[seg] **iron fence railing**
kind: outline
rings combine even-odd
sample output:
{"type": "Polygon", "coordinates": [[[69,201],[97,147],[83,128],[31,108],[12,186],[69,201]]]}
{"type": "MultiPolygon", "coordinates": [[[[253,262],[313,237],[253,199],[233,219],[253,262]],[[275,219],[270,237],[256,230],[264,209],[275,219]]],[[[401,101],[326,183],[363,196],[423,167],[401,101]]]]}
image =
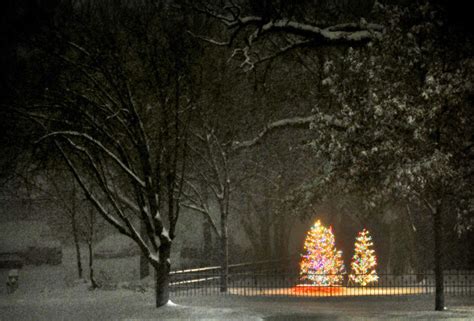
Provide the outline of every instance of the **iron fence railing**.
{"type": "MultiPolygon", "coordinates": [[[[378,281],[363,286],[354,283],[347,274],[341,274],[341,283],[317,286],[301,279],[297,269],[287,269],[269,264],[261,265],[237,265],[230,267],[227,277],[227,291],[221,293],[221,267],[200,268],[171,272],[171,289],[175,296],[188,295],[227,294],[249,296],[304,296],[309,297],[346,296],[390,296],[413,295],[426,295],[433,294],[435,290],[434,274],[430,272],[398,275],[378,272],[378,281]]],[[[444,292],[449,295],[470,296],[474,294],[474,271],[444,271],[444,292]]],[[[329,275],[320,275],[324,278],[329,275]]]]}

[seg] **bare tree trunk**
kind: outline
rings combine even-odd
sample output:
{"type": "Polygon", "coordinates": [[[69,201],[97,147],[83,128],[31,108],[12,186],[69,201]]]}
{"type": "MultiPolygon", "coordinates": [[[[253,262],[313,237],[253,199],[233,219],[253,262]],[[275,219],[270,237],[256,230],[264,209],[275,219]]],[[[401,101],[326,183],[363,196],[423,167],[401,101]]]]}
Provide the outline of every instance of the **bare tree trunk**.
{"type": "Polygon", "coordinates": [[[228,269],[229,271],[228,264],[228,243],[227,228],[223,228],[227,231],[222,235],[221,240],[221,277],[220,288],[220,292],[227,292],[228,288],[228,269]]]}
{"type": "Polygon", "coordinates": [[[388,274],[393,274],[394,269],[393,269],[392,265],[393,245],[393,235],[392,224],[394,223],[389,223],[388,231],[389,237],[387,253],[388,253],[387,258],[388,256],[386,267],[388,274]]]}
{"type": "Polygon", "coordinates": [[[76,252],[76,259],[77,263],[78,275],[79,279],[83,279],[83,273],[81,257],[80,246],[79,242],[77,225],[76,218],[76,196],[75,183],[73,180],[72,202],[71,215],[71,219],[73,238],[74,243],[76,252]]]}
{"type": "Polygon", "coordinates": [[[417,239],[416,233],[417,233],[409,205],[406,205],[406,209],[405,213],[406,213],[409,224],[408,230],[408,234],[410,243],[410,259],[413,271],[417,276],[417,282],[423,281],[419,278],[423,275],[419,272],[421,271],[417,245],[416,239],[417,239]]]}
{"type": "Polygon", "coordinates": [[[435,276],[435,311],[443,311],[445,306],[444,287],[444,281],[442,255],[443,238],[441,210],[441,206],[439,203],[434,207],[433,216],[434,238],[434,258],[435,266],[434,270],[435,276]]]}
{"type": "Polygon", "coordinates": [[[274,258],[273,257],[272,245],[270,241],[271,239],[270,235],[271,233],[272,224],[270,216],[271,207],[265,206],[260,214],[257,214],[259,218],[259,235],[261,250],[261,258],[265,260],[274,258]]]}
{"type": "Polygon", "coordinates": [[[220,212],[223,214],[221,217],[221,269],[220,292],[227,292],[228,286],[228,239],[227,218],[227,214],[224,212],[220,212]]]}
{"type": "Polygon", "coordinates": [[[156,307],[160,307],[166,304],[169,300],[170,268],[170,263],[171,243],[162,243],[159,248],[159,265],[155,268],[156,280],[155,288],[156,302],[156,307]]]}
{"type": "Polygon", "coordinates": [[[81,280],[83,277],[83,273],[81,257],[80,244],[79,245],[78,233],[77,229],[75,208],[74,207],[71,218],[72,224],[73,238],[75,247],[77,264],[78,274],[78,276],[81,280]]]}
{"type": "Polygon", "coordinates": [[[275,250],[275,257],[280,258],[289,258],[289,247],[288,249],[290,231],[291,227],[291,224],[287,224],[282,216],[278,216],[276,224],[274,224],[274,233],[276,240],[277,247],[275,250]]]}
{"type": "MultiPolygon", "coordinates": [[[[139,274],[140,280],[141,280],[149,276],[150,272],[149,266],[149,262],[147,258],[143,252],[142,252],[140,256],[139,269],[140,276],[139,274]]],[[[146,235],[146,228],[145,224],[142,219],[140,222],[140,234],[142,235],[146,235]]]]}
{"type": "Polygon", "coordinates": [[[89,233],[87,243],[88,243],[89,261],[89,276],[91,283],[92,290],[98,288],[98,285],[95,279],[94,273],[93,262],[93,249],[94,227],[95,223],[94,216],[94,210],[92,207],[89,212],[89,233]]]}
{"type": "Polygon", "coordinates": [[[213,260],[212,249],[213,251],[212,234],[211,229],[211,225],[208,218],[204,216],[203,229],[203,238],[204,242],[203,247],[203,256],[204,264],[211,265],[213,260]]]}
{"type": "MultiPolygon", "coordinates": [[[[216,256],[214,253],[214,246],[212,234],[212,224],[210,216],[205,216],[203,223],[203,238],[204,242],[203,247],[203,257],[206,261],[203,263],[210,265],[214,264],[214,261],[216,256]]],[[[203,201],[207,204],[209,203],[209,199],[208,188],[206,184],[201,181],[200,184],[200,190],[202,193],[202,197],[203,201]]]]}
{"type": "Polygon", "coordinates": [[[90,240],[88,240],[88,244],[89,260],[89,276],[91,283],[91,287],[94,289],[98,288],[98,285],[95,279],[94,273],[93,262],[93,256],[92,241],[90,240]]]}

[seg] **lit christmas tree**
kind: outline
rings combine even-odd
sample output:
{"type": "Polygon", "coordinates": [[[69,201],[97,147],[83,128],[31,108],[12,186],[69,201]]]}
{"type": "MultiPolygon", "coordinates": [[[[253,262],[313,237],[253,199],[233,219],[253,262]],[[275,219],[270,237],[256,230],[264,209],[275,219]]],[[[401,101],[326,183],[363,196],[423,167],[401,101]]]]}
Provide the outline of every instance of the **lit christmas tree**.
{"type": "Polygon", "coordinates": [[[355,252],[351,264],[352,272],[350,276],[350,280],[362,286],[366,286],[370,283],[378,281],[378,277],[375,269],[377,264],[375,253],[371,236],[370,236],[368,231],[365,229],[358,233],[355,244],[355,252]]]}
{"type": "Polygon", "coordinates": [[[318,219],[308,232],[305,240],[304,247],[305,252],[302,256],[300,264],[300,280],[309,282],[314,285],[325,286],[340,285],[343,280],[343,274],[345,270],[342,258],[342,252],[337,250],[335,246],[335,238],[331,228],[324,227],[318,219]]]}

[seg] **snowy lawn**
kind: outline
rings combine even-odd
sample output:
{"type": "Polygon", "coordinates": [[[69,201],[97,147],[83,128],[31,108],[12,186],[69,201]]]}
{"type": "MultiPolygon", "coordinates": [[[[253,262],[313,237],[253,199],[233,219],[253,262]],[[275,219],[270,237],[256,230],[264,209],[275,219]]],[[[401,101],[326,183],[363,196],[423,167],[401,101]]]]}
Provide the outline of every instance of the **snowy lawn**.
{"type": "Polygon", "coordinates": [[[85,284],[59,290],[24,293],[19,292],[12,295],[0,294],[0,320],[152,320],[315,320],[461,320],[474,320],[474,303],[471,297],[448,298],[448,310],[444,312],[432,312],[433,300],[431,296],[417,297],[411,296],[386,298],[380,297],[340,298],[300,298],[224,296],[199,296],[177,297],[172,299],[174,303],[159,309],[154,308],[154,296],[152,290],[142,293],[123,289],[110,291],[98,290],[90,292],[85,284]]]}
{"type": "Polygon", "coordinates": [[[196,306],[202,306],[243,309],[266,320],[376,320],[474,320],[474,300],[470,297],[447,298],[448,310],[443,312],[433,312],[434,298],[430,296],[372,297],[345,298],[339,297],[300,298],[290,297],[267,297],[215,296],[213,297],[186,297],[173,299],[183,305],[196,306]]]}
{"type": "MultiPolygon", "coordinates": [[[[63,289],[73,286],[77,278],[77,268],[75,258],[75,253],[73,248],[63,248],[63,257],[62,264],[58,265],[42,265],[38,266],[30,265],[23,266],[19,271],[19,287],[17,291],[21,293],[45,291],[63,289]]],[[[106,259],[95,259],[94,270],[95,268],[95,276],[97,280],[102,282],[107,281],[114,283],[137,280],[139,277],[138,269],[139,261],[139,256],[132,256],[134,257],[106,259]]],[[[6,294],[5,282],[8,274],[8,269],[0,269],[0,295],[6,294]]],[[[89,274],[87,255],[86,251],[82,250],[83,268],[83,274],[84,278],[88,278],[89,274]]]]}
{"type": "MultiPolygon", "coordinates": [[[[63,264],[56,266],[26,266],[20,270],[20,286],[14,294],[6,295],[5,282],[8,270],[0,270],[0,321],[29,320],[39,321],[44,320],[154,320],[263,320],[271,321],[290,320],[468,320],[474,320],[474,299],[470,297],[447,297],[448,312],[433,312],[434,299],[431,295],[388,297],[322,297],[318,298],[302,297],[255,297],[243,296],[239,293],[226,296],[213,295],[203,296],[173,296],[172,301],[177,304],[155,309],[154,304],[154,293],[151,287],[138,288],[145,293],[119,287],[115,290],[101,290],[89,291],[87,284],[75,280],[76,276],[74,256],[74,251],[69,248],[64,251],[63,264]]],[[[119,259],[96,260],[96,272],[104,271],[113,282],[136,283],[138,262],[138,257],[119,259]]],[[[87,276],[87,267],[85,267],[85,276],[87,276]]]]}
{"type": "Polygon", "coordinates": [[[0,320],[10,321],[17,320],[126,320],[194,320],[198,319],[213,320],[262,320],[258,315],[237,307],[229,308],[224,308],[217,305],[204,305],[188,304],[184,305],[171,302],[166,306],[156,310],[154,304],[154,294],[150,291],[143,293],[123,289],[110,291],[98,290],[90,292],[85,284],[62,290],[46,291],[35,293],[16,293],[12,295],[0,295],[0,320]]]}

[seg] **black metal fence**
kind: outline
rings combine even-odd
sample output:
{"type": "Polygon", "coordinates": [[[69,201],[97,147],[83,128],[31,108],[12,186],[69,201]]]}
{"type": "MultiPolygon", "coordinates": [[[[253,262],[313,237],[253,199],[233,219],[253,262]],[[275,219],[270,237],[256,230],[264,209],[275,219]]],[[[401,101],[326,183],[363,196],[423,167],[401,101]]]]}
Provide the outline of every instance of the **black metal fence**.
{"type": "MultiPolygon", "coordinates": [[[[266,261],[264,262],[238,264],[229,266],[229,273],[227,277],[227,291],[221,293],[221,267],[210,267],[175,271],[171,273],[171,289],[175,296],[186,295],[208,295],[212,294],[252,296],[302,296],[306,297],[367,296],[391,296],[414,295],[426,295],[433,294],[435,290],[434,272],[397,275],[378,272],[378,280],[363,286],[354,283],[347,274],[341,275],[339,284],[324,286],[315,286],[301,280],[299,274],[297,264],[282,265],[280,261],[266,261]]],[[[460,296],[472,296],[474,292],[474,271],[444,271],[444,290],[446,294],[460,296]]]]}

